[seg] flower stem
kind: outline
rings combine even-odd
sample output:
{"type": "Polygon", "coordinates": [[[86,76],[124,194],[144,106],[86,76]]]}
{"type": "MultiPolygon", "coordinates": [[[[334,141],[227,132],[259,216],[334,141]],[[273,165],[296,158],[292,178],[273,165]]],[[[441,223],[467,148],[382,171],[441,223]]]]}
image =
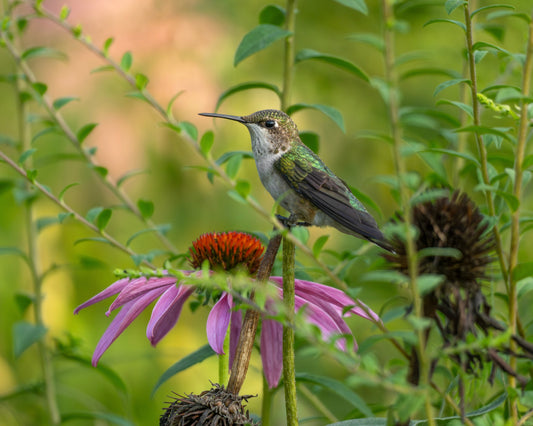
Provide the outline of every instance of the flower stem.
{"type": "MultiPolygon", "coordinates": [[[[523,170],[523,165],[526,147],[528,127],[528,108],[529,102],[527,101],[530,91],[530,84],[533,71],[533,23],[530,21],[526,56],[523,68],[522,83],[522,92],[524,99],[521,104],[521,110],[514,164],[515,178],[513,194],[520,202],[522,196],[523,170]]],[[[510,329],[512,334],[516,334],[518,318],[518,304],[516,280],[513,277],[513,270],[518,264],[518,253],[520,238],[520,203],[519,206],[513,213],[511,219],[511,234],[508,278],[509,276],[509,311],[510,329]]],[[[516,398],[511,399],[511,414],[516,424],[518,420],[518,411],[516,398]]],[[[512,369],[516,372],[516,357],[510,356],[509,363],[512,369]]],[[[510,375],[509,380],[510,387],[516,388],[516,378],[510,375]]],[[[510,346],[511,351],[514,352],[516,347],[515,341],[511,339],[510,346]]]]}
{"type": "MultiPolygon", "coordinates": [[[[405,220],[405,235],[410,287],[413,301],[414,313],[419,320],[423,317],[423,308],[417,281],[418,271],[417,255],[410,215],[410,198],[404,181],[407,170],[401,153],[402,139],[399,114],[398,77],[395,66],[395,57],[394,18],[391,0],[382,0],[385,48],[384,54],[386,79],[389,85],[389,93],[388,110],[393,142],[395,167],[398,178],[398,184],[401,206],[405,220]]],[[[430,367],[426,351],[426,328],[418,327],[416,331],[417,339],[416,354],[418,362],[419,374],[418,385],[425,389],[429,389],[430,367]]],[[[429,391],[426,390],[424,403],[428,424],[431,426],[435,424],[429,391]]]]}
{"type": "Polygon", "coordinates": [[[295,274],[294,270],[295,260],[295,244],[284,237],[283,242],[283,299],[285,310],[287,317],[287,323],[283,328],[283,371],[287,426],[298,425],[297,412],[295,370],[294,335],[295,284],[295,274]]]}
{"type": "Polygon", "coordinates": [[[261,420],[261,426],[270,426],[271,422],[271,410],[273,395],[274,391],[270,389],[267,381],[265,376],[263,374],[263,388],[262,397],[261,420]]]}
{"type": "MultiPolygon", "coordinates": [[[[40,270],[39,262],[38,243],[37,245],[38,232],[36,227],[35,214],[33,206],[33,201],[29,200],[25,206],[25,226],[27,233],[28,264],[30,268],[34,292],[33,306],[34,320],[36,324],[44,327],[43,308],[42,309],[44,297],[42,290],[43,276],[40,270]]],[[[53,425],[59,425],[61,421],[60,414],[56,398],[56,390],[54,374],[50,351],[43,339],[40,339],[37,343],[45,389],[45,393],[50,423],[53,425]]],[[[28,124],[26,104],[21,99],[20,93],[24,90],[20,78],[17,81],[18,100],[19,126],[19,137],[21,141],[21,151],[24,152],[31,149],[31,136],[28,124]]],[[[33,164],[31,157],[26,160],[27,167],[31,168],[33,164]]],[[[31,184],[28,180],[25,185],[27,191],[31,191],[31,184]]]]}
{"type": "MultiPolygon", "coordinates": [[[[227,388],[230,393],[238,394],[245,380],[248,369],[258,324],[260,315],[258,311],[251,309],[247,309],[242,326],[238,344],[227,388]]],[[[268,245],[264,256],[259,267],[256,277],[258,285],[265,283],[270,275],[281,241],[281,234],[277,234],[271,238],[268,245]]],[[[253,294],[249,297],[253,300],[253,294]]]]}
{"type": "Polygon", "coordinates": [[[283,81],[283,89],[281,97],[281,109],[286,110],[289,106],[294,70],[294,41],[295,19],[296,6],[297,0],[287,0],[286,6],[285,29],[293,34],[286,37],[284,41],[284,58],[283,81]]]}
{"type": "Polygon", "coordinates": [[[229,367],[229,333],[227,333],[223,345],[223,349],[224,353],[218,355],[218,360],[219,376],[218,383],[223,384],[221,383],[225,383],[228,379],[229,367]]]}
{"type": "MultiPolygon", "coordinates": [[[[471,84],[471,90],[473,114],[473,124],[479,127],[481,123],[479,103],[477,99],[477,80],[476,69],[473,46],[473,25],[470,12],[471,4],[467,1],[464,5],[464,11],[466,30],[466,41],[468,57],[468,61],[471,84]]],[[[487,152],[482,136],[476,132],[474,135],[480,158],[482,180],[485,185],[490,185],[487,152]]],[[[506,263],[501,236],[498,226],[494,224],[493,231],[496,247],[496,251],[503,279],[508,289],[508,276],[506,263]]],[[[496,217],[496,212],[493,197],[491,191],[485,191],[485,195],[489,214],[492,217],[496,217]]]]}

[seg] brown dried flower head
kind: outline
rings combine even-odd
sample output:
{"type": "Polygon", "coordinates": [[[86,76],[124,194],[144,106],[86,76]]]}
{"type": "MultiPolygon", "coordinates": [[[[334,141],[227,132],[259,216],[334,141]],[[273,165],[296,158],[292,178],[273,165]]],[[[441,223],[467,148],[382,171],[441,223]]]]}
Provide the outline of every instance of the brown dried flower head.
{"type": "Polygon", "coordinates": [[[245,412],[245,405],[242,405],[253,395],[240,396],[229,392],[221,385],[215,383],[210,390],[202,392],[200,395],[189,394],[184,396],[179,395],[166,409],[165,413],[160,417],[160,426],[198,426],[207,425],[218,426],[241,425],[252,425],[256,424],[250,417],[248,411],[245,412]]]}
{"type": "MultiPolygon", "coordinates": [[[[478,280],[486,278],[486,268],[493,260],[490,254],[494,249],[494,241],[491,233],[487,233],[488,225],[477,207],[466,194],[462,194],[457,191],[450,197],[443,197],[416,205],[412,210],[412,223],[418,230],[416,245],[417,252],[430,248],[447,248],[456,249],[460,254],[459,256],[439,255],[421,257],[418,266],[420,274],[437,274],[445,277],[447,283],[452,283],[463,288],[479,289],[478,280]]],[[[392,242],[395,253],[388,253],[383,256],[395,265],[396,269],[407,274],[408,266],[405,243],[399,238],[395,237],[392,242]]]]}
{"type": "Polygon", "coordinates": [[[251,274],[255,274],[260,264],[264,248],[260,240],[246,233],[233,231],[231,232],[216,232],[203,234],[196,240],[192,243],[192,247],[189,250],[191,256],[190,261],[193,268],[200,268],[204,261],[208,261],[212,270],[221,269],[226,271],[230,271],[239,267],[243,267],[251,274]]]}
{"type": "MultiPolygon", "coordinates": [[[[505,327],[490,315],[491,308],[481,290],[480,281],[487,278],[486,269],[493,259],[491,254],[495,249],[493,234],[487,231],[489,226],[476,206],[467,195],[455,191],[451,197],[446,196],[414,206],[412,210],[412,223],[417,229],[416,248],[419,253],[424,249],[439,248],[455,249],[460,254],[456,257],[447,252],[441,255],[437,252],[427,256],[419,257],[418,264],[419,274],[437,274],[445,277],[441,284],[423,297],[424,316],[434,319],[443,338],[445,347],[453,346],[467,339],[468,334],[478,335],[480,330],[487,336],[491,330],[503,331],[505,327]]],[[[499,353],[511,354],[510,348],[505,346],[500,348],[490,348],[486,351],[476,350],[454,355],[451,357],[467,371],[472,371],[476,365],[481,366],[484,360],[490,360],[493,366],[516,378],[523,385],[528,381],[510,367],[499,353]]],[[[394,268],[407,275],[408,271],[408,263],[405,242],[396,236],[391,242],[395,253],[388,253],[383,256],[393,264],[394,268]]],[[[513,340],[523,349],[525,357],[531,358],[533,354],[533,347],[518,336],[512,336],[513,340]]]]}

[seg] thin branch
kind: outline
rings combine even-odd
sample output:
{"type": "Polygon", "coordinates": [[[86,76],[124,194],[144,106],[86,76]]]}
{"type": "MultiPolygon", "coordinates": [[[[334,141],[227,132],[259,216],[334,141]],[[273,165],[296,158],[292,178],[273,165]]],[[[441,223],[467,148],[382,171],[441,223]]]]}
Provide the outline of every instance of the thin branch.
{"type": "MultiPolygon", "coordinates": [[[[111,236],[105,231],[100,229],[95,225],[83,217],[63,201],[58,198],[53,194],[43,185],[37,181],[30,178],[25,170],[13,161],[10,157],[0,150],[0,159],[1,159],[29,182],[44,195],[50,200],[72,216],[76,220],[84,225],[106,240],[109,244],[131,256],[135,256],[138,254],[119,242],[111,236]]],[[[155,266],[146,260],[143,259],[143,263],[150,267],[155,269],[155,266]]]]}

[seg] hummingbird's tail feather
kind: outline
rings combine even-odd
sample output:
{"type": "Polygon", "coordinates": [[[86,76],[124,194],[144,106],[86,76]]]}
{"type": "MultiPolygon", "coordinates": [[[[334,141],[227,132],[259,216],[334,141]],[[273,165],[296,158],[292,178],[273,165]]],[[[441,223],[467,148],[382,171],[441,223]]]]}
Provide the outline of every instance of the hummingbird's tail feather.
{"type": "Polygon", "coordinates": [[[370,239],[369,237],[368,241],[369,241],[388,251],[392,253],[395,253],[395,251],[392,245],[382,236],[381,239],[370,239]]]}

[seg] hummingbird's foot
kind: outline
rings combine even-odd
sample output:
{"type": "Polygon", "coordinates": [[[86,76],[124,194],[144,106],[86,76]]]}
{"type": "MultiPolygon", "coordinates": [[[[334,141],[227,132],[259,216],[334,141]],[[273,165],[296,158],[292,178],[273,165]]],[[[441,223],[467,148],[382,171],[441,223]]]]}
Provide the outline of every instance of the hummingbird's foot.
{"type": "Polygon", "coordinates": [[[297,221],[295,217],[291,216],[287,218],[287,217],[277,214],[276,213],[276,218],[281,222],[283,226],[289,229],[293,227],[299,226],[306,227],[313,226],[310,223],[301,221],[297,221]]]}

